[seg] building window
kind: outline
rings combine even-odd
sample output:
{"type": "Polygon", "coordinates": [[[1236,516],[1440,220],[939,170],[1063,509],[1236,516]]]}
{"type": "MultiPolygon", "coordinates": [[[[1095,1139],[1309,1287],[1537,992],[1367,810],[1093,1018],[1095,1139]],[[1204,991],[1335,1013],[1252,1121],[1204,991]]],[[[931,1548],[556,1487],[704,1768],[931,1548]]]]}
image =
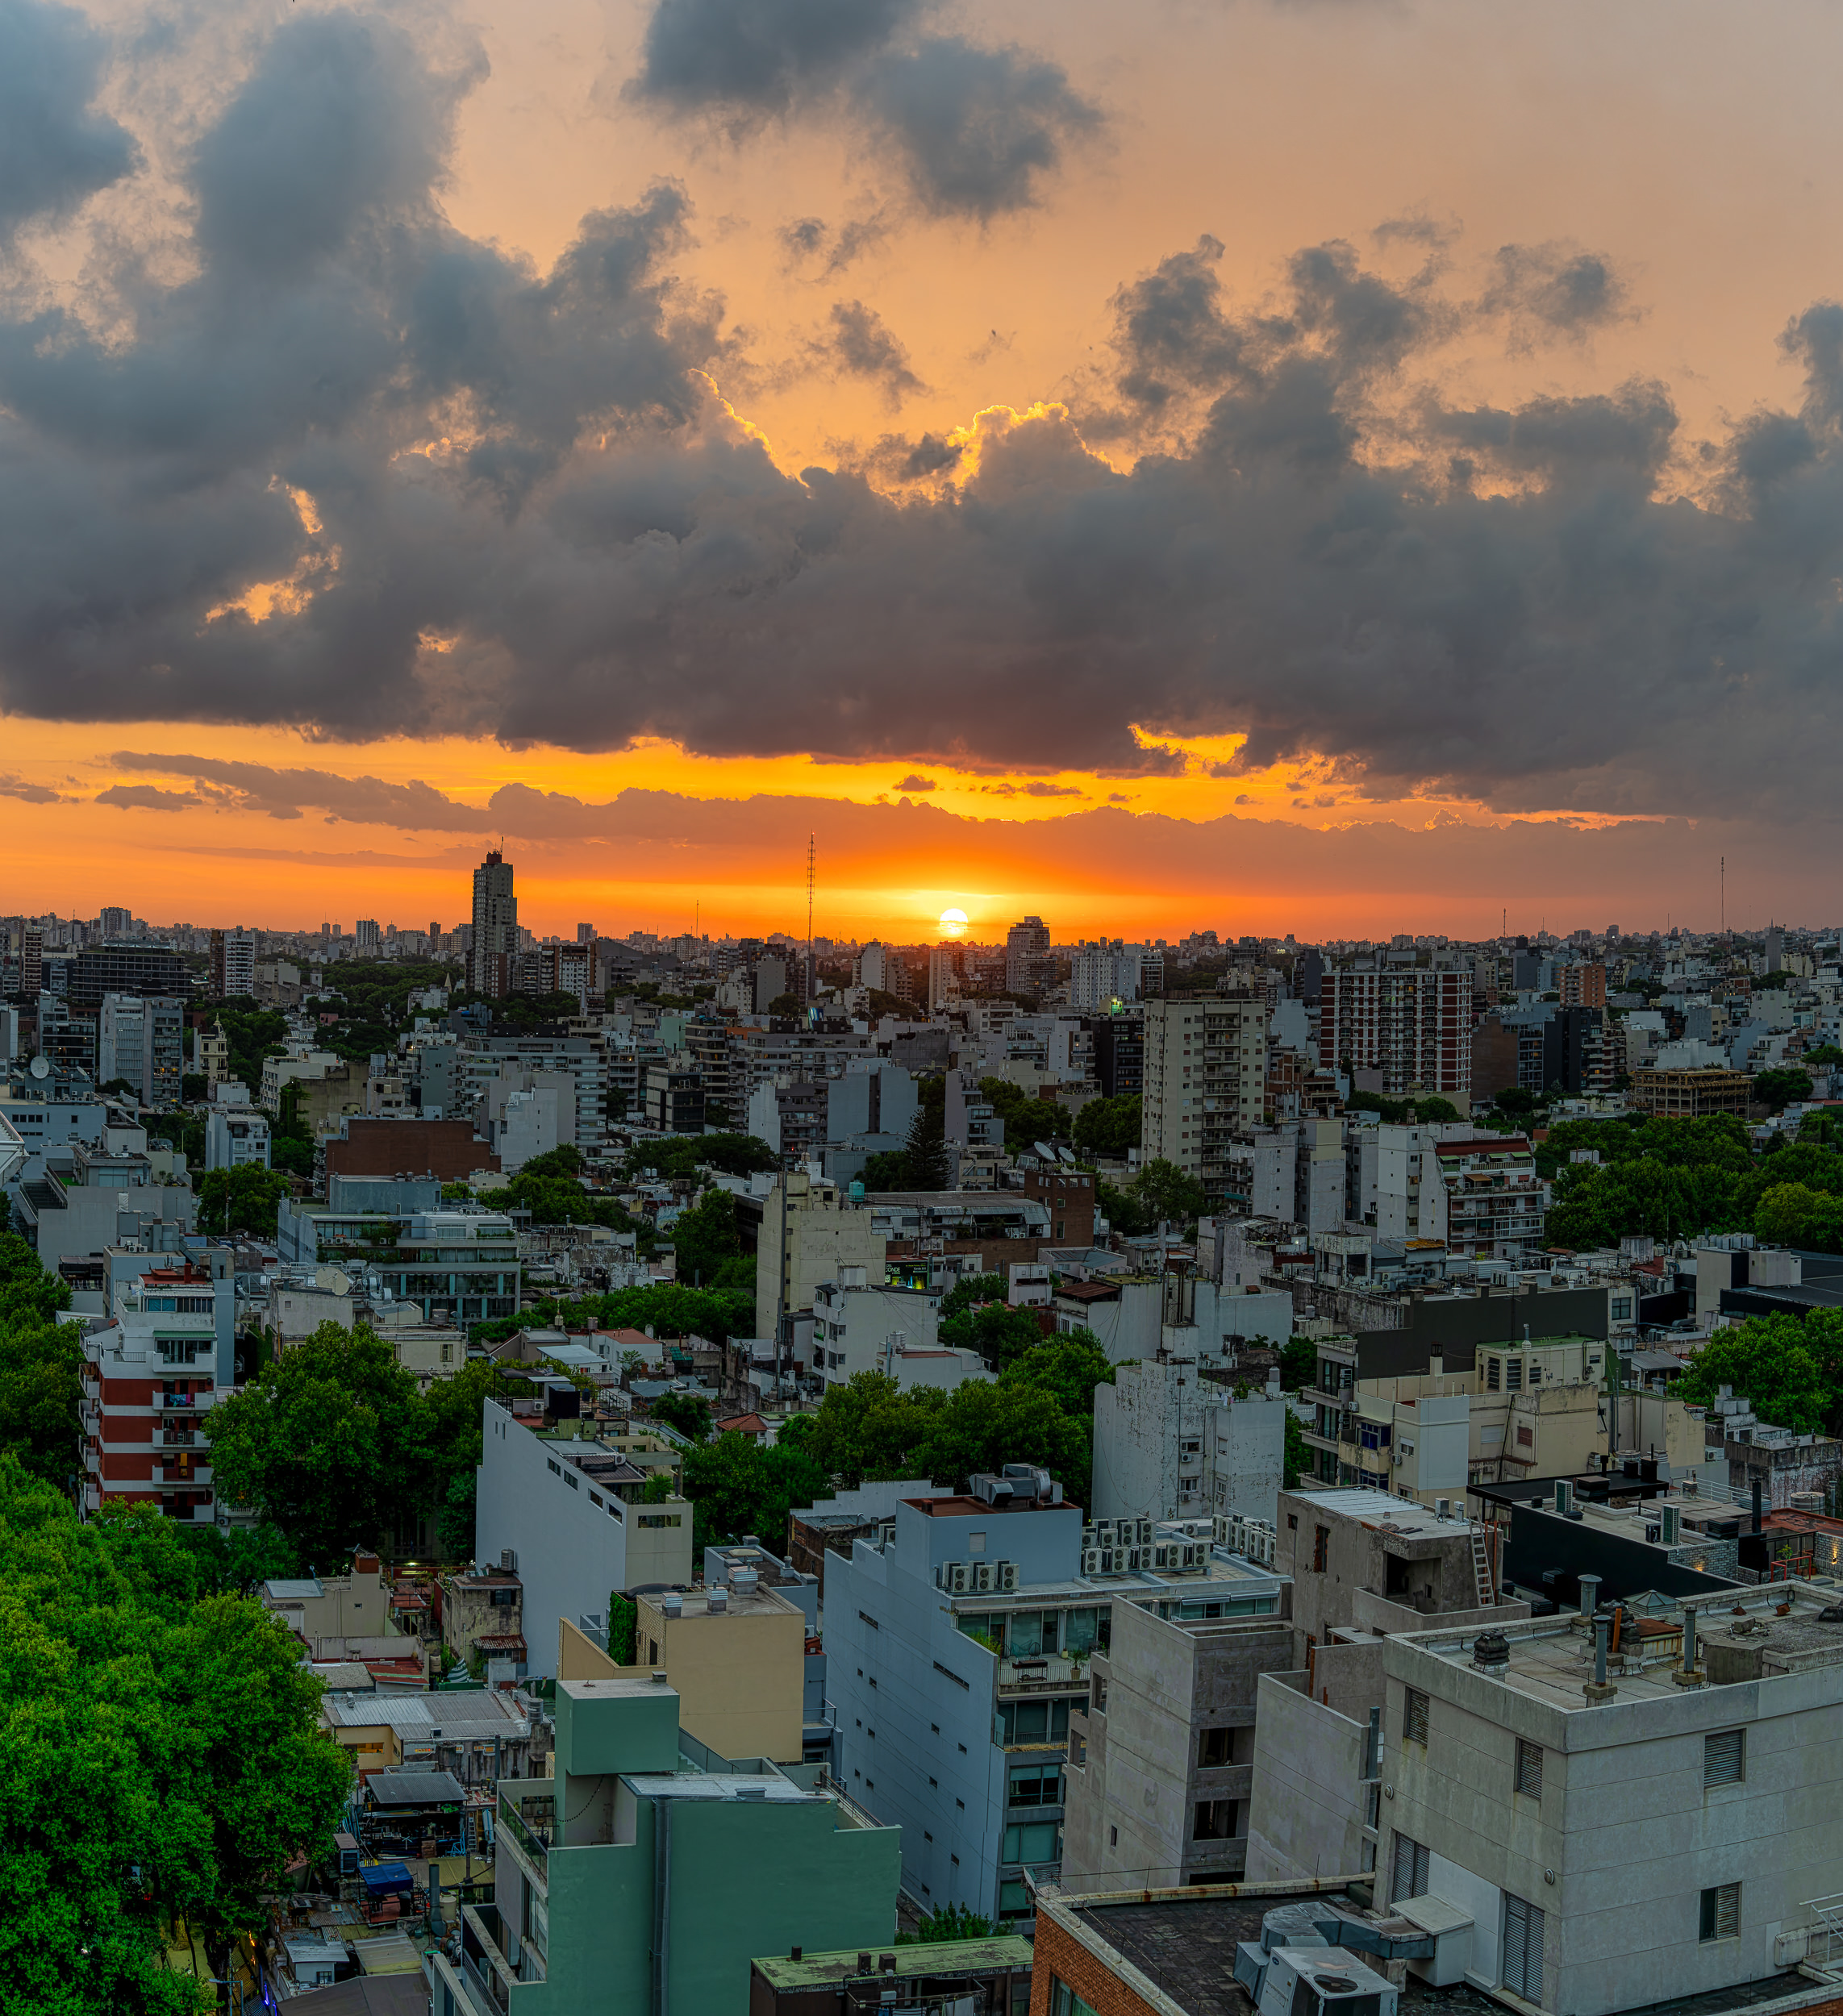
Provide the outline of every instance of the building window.
{"type": "Polygon", "coordinates": [[[1313,1568],[1316,1572],[1324,1572],[1328,1564],[1329,1528],[1319,1525],[1315,1530],[1313,1568]]]}
{"type": "Polygon", "coordinates": [[[1542,1793],[1543,1751],[1541,1747],[1519,1739],[1516,1744],[1516,1788],[1518,1793],[1539,1799],[1542,1793]]]}
{"type": "Polygon", "coordinates": [[[1742,1783],[1745,1777],[1745,1731],[1737,1729],[1710,1734],[1704,1738],[1704,1786],[1707,1788],[1742,1783]]]}
{"type": "Polygon", "coordinates": [[[1541,2003],[1543,1992],[1543,1951],[1546,1914],[1539,1908],[1507,1893],[1504,1897],[1503,1987],[1531,2003],[1541,2003]]]}
{"type": "Polygon", "coordinates": [[[1429,1850],[1425,1847],[1397,1832],[1394,1838],[1391,1902],[1397,1903],[1426,1894],[1429,1879],[1429,1850]]]}
{"type": "Polygon", "coordinates": [[[1216,1799],[1195,1802],[1192,1839],[1199,1841],[1228,1840],[1236,1837],[1238,1801],[1228,1799],[1216,1799]]]}
{"type": "Polygon", "coordinates": [[[1738,1937],[1741,1928],[1741,1883],[1734,1882],[1703,1889],[1700,1894],[1699,1939],[1703,1943],[1738,1937]]]}
{"type": "Polygon", "coordinates": [[[1424,1692],[1411,1688],[1404,1692],[1403,1739],[1425,1746],[1428,1740],[1428,1698],[1424,1692]]]}
{"type": "Polygon", "coordinates": [[[1076,1993],[1068,1985],[1052,1976],[1049,2016],[1098,2016],[1095,2007],[1076,1993]]]}
{"type": "Polygon", "coordinates": [[[1233,1762],[1233,1729],[1229,1727],[1206,1728],[1199,1732],[1198,1761],[1199,1768],[1214,1768],[1228,1766],[1233,1762]]]}

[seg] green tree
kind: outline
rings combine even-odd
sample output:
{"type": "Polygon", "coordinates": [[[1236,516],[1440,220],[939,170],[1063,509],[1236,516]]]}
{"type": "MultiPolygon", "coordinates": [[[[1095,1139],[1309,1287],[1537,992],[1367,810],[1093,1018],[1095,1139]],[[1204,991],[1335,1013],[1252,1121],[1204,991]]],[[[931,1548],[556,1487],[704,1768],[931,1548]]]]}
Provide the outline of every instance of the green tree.
{"type": "Polygon", "coordinates": [[[1303,1427],[1298,1418],[1289,1407],[1284,1419],[1283,1488],[1291,1490],[1297,1487],[1301,1477],[1311,1474],[1315,1454],[1305,1439],[1303,1427]]]}
{"type": "Polygon", "coordinates": [[[1132,1185],[1153,1223],[1163,1222],[1177,1227],[1193,1227],[1207,1208],[1207,1198],[1201,1183],[1161,1157],[1147,1164],[1132,1185]]]}
{"type": "Polygon", "coordinates": [[[288,1193],[288,1184],[283,1174],[256,1164],[246,1164],[234,1168],[212,1169],[203,1175],[198,1189],[198,1228],[206,1235],[231,1235],[240,1234],[271,1239],[276,1235],[279,1203],[288,1193]]]}
{"type": "Polygon", "coordinates": [[[1687,1401],[1712,1403],[1724,1383],[1749,1401],[1762,1420],[1802,1433],[1819,1433],[1837,1410],[1837,1371],[1843,1359],[1843,1312],[1824,1310],[1803,1318],[1780,1313],[1716,1331],[1692,1358],[1673,1390],[1687,1401]]]}
{"type": "Polygon", "coordinates": [[[990,1272],[961,1276],[945,1292],[938,1310],[938,1320],[943,1323],[966,1311],[988,1302],[1005,1301],[1007,1285],[1003,1274],[990,1272]]]}
{"type": "Polygon", "coordinates": [[[705,1547],[753,1533],[774,1548],[785,1543],[790,1511],[832,1495],[828,1479],[807,1451],[798,1447],[770,1447],[751,1435],[732,1432],[720,1435],[686,1453],[683,1468],[683,1495],[692,1502],[694,1512],[693,1558],[701,1563],[705,1547]]]}
{"type": "Polygon", "coordinates": [[[1092,1100],[1083,1105],[1075,1117],[1072,1131],[1073,1143],[1078,1152],[1090,1156],[1103,1155],[1117,1157],[1140,1145],[1142,1098],[1137,1094],[1121,1094],[1111,1098],[1092,1100]]]}
{"type": "Polygon", "coordinates": [[[651,1402],[650,1416],[673,1429],[694,1444],[703,1444],[711,1432],[712,1414],[710,1402],[700,1394],[675,1389],[661,1394],[651,1402]]]}
{"type": "Polygon", "coordinates": [[[16,1457],[31,1472],[54,1485],[68,1488],[81,1460],[81,1438],[79,1410],[83,1357],[78,1326],[59,1323],[58,1313],[69,1306],[72,1292],[61,1277],[44,1271],[35,1253],[24,1241],[9,1233],[0,1233],[0,1450],[16,1457]]]}
{"type": "Polygon", "coordinates": [[[209,1412],[203,1422],[217,1489],[231,1504],[253,1507],[286,1535],[304,1564],[318,1571],[331,1571],[358,1545],[377,1546],[435,1502],[437,1479],[445,1485],[437,1459],[434,1416],[413,1375],[399,1364],[391,1346],[361,1323],[348,1332],[328,1322],[209,1412]]]}
{"type": "Polygon", "coordinates": [[[1767,1106],[1771,1112],[1778,1113],[1789,1103],[1810,1099],[1814,1083],[1808,1072],[1793,1068],[1776,1068],[1759,1072],[1754,1077],[1752,1089],[1754,1100],[1767,1106]]]}
{"type": "Polygon", "coordinates": [[[0,1457],[0,1743],[14,1772],[0,1831],[0,1876],[12,1903],[0,1935],[0,2006],[22,2010],[190,2015],[216,2006],[208,1988],[165,1967],[168,1926],[181,1921],[203,1940],[215,1972],[223,1974],[232,1939],[265,1925],[265,1893],[286,1887],[283,1872],[296,1856],[327,1856],[350,1781],[348,1759],[316,1726],[321,1684],[298,1664],[298,1647],[284,1627],[246,1597],[202,1593],[200,1558],[157,1513],[114,1510],[85,1526],[55,1489],[0,1457]]]}
{"type": "Polygon", "coordinates": [[[960,1312],[939,1325],[940,1342],[949,1347],[976,1352],[990,1371],[999,1372],[1014,1359],[1041,1343],[1044,1334],[1033,1311],[1027,1308],[1013,1308],[1001,1299],[960,1312]]]}
{"type": "Polygon", "coordinates": [[[607,1606],[607,1655],[617,1665],[629,1666],[634,1663],[637,1619],[637,1606],[617,1590],[610,1592],[607,1606]]]}
{"type": "Polygon", "coordinates": [[[995,1930],[991,1921],[961,1904],[947,1904],[919,1921],[917,1931],[898,1933],[895,1942],[898,1945],[951,1942],[989,1938],[995,1930]]]}

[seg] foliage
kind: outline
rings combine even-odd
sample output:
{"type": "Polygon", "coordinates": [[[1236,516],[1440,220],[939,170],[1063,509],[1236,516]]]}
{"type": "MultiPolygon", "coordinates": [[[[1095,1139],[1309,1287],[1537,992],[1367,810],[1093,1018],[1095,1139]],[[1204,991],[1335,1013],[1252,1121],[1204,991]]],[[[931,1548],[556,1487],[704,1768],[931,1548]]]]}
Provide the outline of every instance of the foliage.
{"type": "Polygon", "coordinates": [[[1004,1275],[994,1272],[961,1276],[946,1292],[938,1310],[938,1320],[943,1323],[967,1310],[993,1301],[1003,1301],[1007,1292],[1004,1275]]]}
{"type": "Polygon", "coordinates": [[[1456,1123],[1462,1118],[1457,1106],[1446,1098],[1436,1095],[1417,1101],[1411,1098],[1392,1098],[1366,1089],[1353,1092],[1345,1103],[1349,1111],[1374,1111],[1386,1124],[1426,1125],[1456,1123]]]}
{"type": "Polygon", "coordinates": [[[994,1929],[991,1921],[961,1904],[949,1903],[919,1921],[917,1931],[898,1933],[895,1942],[898,1945],[949,1942],[991,1937],[994,1929]]]}
{"type": "Polygon", "coordinates": [[[252,1163],[231,1168],[212,1169],[204,1173],[198,1188],[198,1228],[203,1234],[234,1236],[238,1233],[273,1239],[277,1231],[279,1203],[289,1193],[286,1179],[281,1173],[252,1163]]]}
{"type": "Polygon", "coordinates": [[[146,1508],[111,1509],[83,1525],[55,1489],[0,1457],[0,1740],[11,1769],[0,1856],[10,1910],[0,1941],[0,2007],[58,2012],[197,2012],[214,2007],[208,1988],[165,1967],[166,1926],[183,1918],[221,1973],[233,1937],[264,1925],[263,1893],[286,1887],[282,1872],[297,1854],[327,1855],[349,1784],[348,1761],[316,1727],[321,1685],[298,1662],[298,1647],[284,1627],[248,1597],[215,1593],[177,1526],[146,1508]]]}
{"type": "Polygon", "coordinates": [[[660,1395],[653,1401],[650,1409],[651,1417],[672,1428],[695,1445],[707,1442],[711,1430],[712,1414],[710,1402],[701,1395],[682,1390],[671,1390],[660,1395]]]}
{"type": "Polygon", "coordinates": [[[1843,1196],[1814,1189],[1804,1183],[1793,1181],[1778,1184],[1764,1193],[1753,1212],[1753,1227],[1758,1236],[1770,1243],[1809,1251],[1836,1252],[1843,1250],[1843,1196]]]}
{"type": "Polygon", "coordinates": [[[990,1370],[1000,1372],[1009,1362],[1040,1343],[1044,1333],[1033,1310],[1015,1307],[1001,1299],[961,1310],[938,1327],[940,1343],[949,1347],[976,1352],[990,1370]]]}
{"type": "Polygon", "coordinates": [[[1284,1418],[1283,1489],[1295,1489],[1303,1475],[1311,1474],[1314,1452],[1306,1441],[1302,1424],[1289,1406],[1284,1418]]]}
{"type": "Polygon", "coordinates": [[[1789,1103],[1809,1100],[1813,1092],[1813,1081],[1807,1071],[1790,1068],[1778,1068],[1761,1071],[1753,1079],[1752,1090],[1754,1101],[1766,1105],[1770,1111],[1778,1113],[1789,1103]]]}
{"type": "MultiPolygon", "coordinates": [[[[1014,1367],[997,1381],[969,1381],[949,1393],[933,1388],[899,1391],[894,1381],[880,1372],[861,1372],[845,1385],[832,1386],[813,1417],[808,1445],[815,1464],[848,1488],[869,1479],[922,1477],[964,1488],[971,1475],[1018,1460],[1048,1468],[1074,1502],[1086,1503],[1090,1481],[1092,1412],[1071,1413],[1054,1385],[1017,1372],[1014,1367]]],[[[1055,1368],[1066,1387],[1079,1377],[1064,1360],[1055,1368]]]]}
{"type": "Polygon", "coordinates": [[[778,1168],[780,1158],[767,1143],[748,1134],[733,1133],[673,1137],[636,1143],[626,1159],[624,1171],[628,1178],[637,1178],[648,1168],[665,1181],[691,1181],[703,1168],[736,1176],[778,1168]]]}
{"type": "Polygon", "coordinates": [[[45,1271],[31,1246],[10,1233],[0,1233],[0,1452],[15,1457],[28,1472],[51,1484],[67,1488],[80,1462],[81,1440],[79,1411],[83,1356],[77,1326],[59,1324],[58,1313],[69,1307],[72,1291],[60,1276],[45,1271]]]}
{"type": "Polygon", "coordinates": [[[1087,1156],[1121,1156],[1140,1145],[1142,1099],[1140,1094],[1121,1094],[1112,1098],[1094,1099],[1083,1105],[1075,1117],[1072,1131],[1074,1144],[1078,1152],[1087,1156]]]}
{"type": "Polygon", "coordinates": [[[607,1603],[607,1655],[617,1665],[628,1666],[634,1663],[637,1606],[618,1591],[611,1591],[607,1603]]]}
{"type": "Polygon", "coordinates": [[[1281,1347],[1282,1388],[1286,1392],[1297,1392],[1316,1384],[1317,1372],[1317,1348],[1311,1339],[1293,1339],[1281,1347]]]}
{"type": "Polygon", "coordinates": [[[832,1494],[827,1476],[805,1449],[795,1445],[769,1447],[752,1435],[722,1434],[686,1453],[683,1468],[683,1495],[692,1502],[694,1511],[693,1560],[701,1562],[705,1547],[753,1533],[765,1539],[772,1548],[785,1543],[790,1512],[832,1494]]]}
{"type": "MultiPolygon", "coordinates": [[[[711,1285],[724,1279],[731,1262],[744,1257],[736,1221],[735,1196],[727,1190],[713,1185],[678,1217],[669,1235],[678,1257],[678,1277],[694,1285],[711,1285]]],[[[753,1296],[755,1267],[753,1256],[748,1256],[745,1268],[730,1276],[740,1286],[744,1279],[753,1296]]]]}
{"type": "MultiPolygon", "coordinates": [[[[1034,1142],[1068,1139],[1072,1131],[1069,1110],[1053,1101],[1032,1097],[1010,1080],[990,1075],[979,1080],[979,1091],[1004,1124],[1006,1143],[1014,1150],[1028,1148],[1034,1142]]],[[[1136,1133],[1132,1145],[1137,1146],[1136,1133]]]]}
{"type": "Polygon", "coordinates": [[[331,1571],[359,1545],[381,1547],[427,1511],[442,1507],[448,1531],[471,1527],[471,1485],[482,1448],[482,1400],[505,1383],[497,1367],[477,1361],[422,1393],[414,1375],[400,1365],[390,1345],[362,1323],[349,1332],[328,1322],[211,1410],[204,1420],[216,1488],[231,1504],[253,1506],[286,1538],[304,1568],[331,1571]]]}
{"type": "Polygon", "coordinates": [[[1782,1313],[1718,1331],[1697,1352],[1672,1390],[1687,1401],[1712,1403],[1724,1383],[1749,1401],[1762,1420],[1802,1433],[1821,1432],[1843,1413],[1843,1310],[1816,1310],[1801,1318],[1782,1313]]]}

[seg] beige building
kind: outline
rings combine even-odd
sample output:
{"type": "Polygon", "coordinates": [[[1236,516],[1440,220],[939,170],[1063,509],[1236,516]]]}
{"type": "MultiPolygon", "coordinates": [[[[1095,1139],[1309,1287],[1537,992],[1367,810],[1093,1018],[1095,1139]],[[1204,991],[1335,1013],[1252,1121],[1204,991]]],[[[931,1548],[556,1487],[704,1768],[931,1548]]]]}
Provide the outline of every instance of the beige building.
{"type": "Polygon", "coordinates": [[[780,1764],[803,1761],[806,1620],[800,1608],[773,1589],[732,1585],[637,1597],[635,1664],[622,1668],[567,1618],[561,1622],[557,1671],[559,1681],[646,1678],[653,1674],[668,1680],[679,1697],[681,1727],[717,1756],[727,1759],[764,1757],[780,1764]]]}
{"type": "Polygon", "coordinates": [[[840,1281],[846,1267],[862,1268],[868,1280],[881,1283],[885,1275],[887,1240],[875,1227],[871,1211],[843,1202],[836,1184],[798,1170],[783,1174],[765,1199],[757,1246],[756,1329],[758,1337],[773,1338],[778,1314],[812,1310],[815,1291],[821,1284],[840,1281]]]}
{"type": "Polygon", "coordinates": [[[1152,1000],[1145,1003],[1141,1149],[1144,1160],[1164,1159],[1203,1183],[1212,1207],[1220,1204],[1231,1191],[1229,1143],[1249,1141],[1264,1116],[1268,1015],[1264,1002],[1251,995],[1152,1000]]]}

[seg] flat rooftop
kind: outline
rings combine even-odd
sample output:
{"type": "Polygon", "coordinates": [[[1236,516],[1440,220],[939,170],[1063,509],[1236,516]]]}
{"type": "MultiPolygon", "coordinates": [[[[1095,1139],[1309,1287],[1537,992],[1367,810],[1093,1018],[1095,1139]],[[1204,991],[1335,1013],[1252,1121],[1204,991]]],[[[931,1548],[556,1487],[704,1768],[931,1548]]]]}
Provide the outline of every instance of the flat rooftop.
{"type": "Polygon", "coordinates": [[[1462,1514],[1442,1518],[1433,1508],[1378,1490],[1361,1488],[1335,1488],[1324,1489],[1299,1490],[1286,1494],[1326,1513],[1401,1535],[1419,1539],[1454,1537],[1479,1529],[1470,1518],[1462,1514]]]}
{"type": "MultiPolygon", "coordinates": [[[[1232,1977],[1236,1945],[1257,1939],[1267,1912],[1288,1904],[1324,1905],[1333,1897],[1347,1911],[1360,1907],[1361,1893],[1295,1892],[1252,1896],[1201,1891],[1193,1897],[1155,1897],[1149,1901],[1095,1901],[1049,1892],[1058,1905],[1074,1915],[1085,1931],[1145,1975],[1187,2016],[1249,2016],[1253,2006],[1232,1977]]],[[[1624,2012],[1624,2016],[1720,2016],[1781,2002],[1822,2004],[1835,1990],[1792,1969],[1720,1989],[1682,1997],[1624,2012]]],[[[1445,1989],[1430,1988],[1410,1973],[1399,1993],[1399,2016],[1504,2016],[1512,2006],[1463,1984],[1445,1989]]],[[[1374,1959],[1358,1951],[1353,1956],[1374,1966],[1374,1959]]]]}
{"type": "MultiPolygon", "coordinates": [[[[883,1960],[894,1957],[894,1977],[952,1977],[1028,1970],[1032,1966],[1034,1949],[1030,1941],[1019,1936],[996,1937],[886,1947],[871,1951],[872,1975],[884,1974],[883,1960]]],[[[798,1961],[784,1956],[753,1960],[753,1968],[778,1991],[820,1989],[848,1980],[864,1978],[859,1968],[862,1948],[840,1951],[805,1954],[798,1961]]]]}
{"type": "MultiPolygon", "coordinates": [[[[1834,1585],[1808,1582],[1778,1582],[1752,1590],[1739,1586],[1695,1602],[1699,1635],[1698,1664],[1707,1671],[1709,1646],[1717,1641],[1761,1653],[1760,1680],[1816,1666],[1843,1665],[1843,1615],[1830,1621],[1825,1614],[1839,1606],[1834,1585]],[[1777,1614],[1781,1602],[1792,1605],[1787,1617],[1777,1614]]],[[[1494,1673],[1482,1672],[1473,1660],[1477,1627],[1403,1635],[1402,1640],[1457,1668],[1568,1713],[1591,1711],[1582,1688],[1595,1677],[1596,1656],[1593,1636],[1578,1616],[1565,1616],[1497,1626],[1510,1647],[1507,1665],[1494,1673]]],[[[1633,1652],[1628,1643],[1608,1656],[1608,1680],[1618,1689],[1613,1705],[1682,1697],[1671,1676],[1681,1663],[1682,1608],[1660,1599],[1653,1609],[1641,1600],[1630,1606],[1641,1627],[1633,1652]]]]}

